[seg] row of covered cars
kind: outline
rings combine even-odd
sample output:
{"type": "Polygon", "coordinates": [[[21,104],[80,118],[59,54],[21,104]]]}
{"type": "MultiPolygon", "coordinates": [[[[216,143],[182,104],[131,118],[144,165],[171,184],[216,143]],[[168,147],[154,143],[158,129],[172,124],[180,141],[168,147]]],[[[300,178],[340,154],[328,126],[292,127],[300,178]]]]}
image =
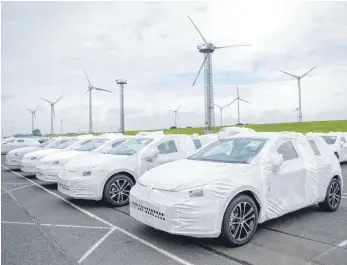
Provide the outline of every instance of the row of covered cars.
{"type": "MultiPolygon", "coordinates": [[[[160,230],[174,234],[197,237],[221,237],[231,245],[238,246],[247,243],[255,232],[258,224],[311,205],[317,204],[325,211],[335,211],[340,204],[343,179],[339,161],[347,143],[341,143],[338,159],[329,142],[323,135],[303,134],[293,132],[261,133],[245,128],[228,127],[223,129],[216,135],[166,135],[161,132],[147,133],[140,133],[134,137],[121,135],[103,135],[91,138],[85,137],[70,139],[61,144],[62,138],[51,141],[41,150],[27,153],[21,158],[20,167],[23,171],[35,173],[38,179],[48,182],[57,182],[59,191],[73,198],[102,200],[114,206],[122,206],[130,203],[130,215],[139,221],[160,230]]],[[[336,133],[337,137],[345,139],[344,133],[336,133]]],[[[10,167],[11,151],[6,160],[10,167]]]]}

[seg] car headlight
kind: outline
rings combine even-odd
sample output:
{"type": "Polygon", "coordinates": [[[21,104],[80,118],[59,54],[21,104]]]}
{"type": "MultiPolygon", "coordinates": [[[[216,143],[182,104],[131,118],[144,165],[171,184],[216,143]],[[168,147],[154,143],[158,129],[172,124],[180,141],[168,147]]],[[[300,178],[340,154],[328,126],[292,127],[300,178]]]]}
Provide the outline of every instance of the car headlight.
{"type": "Polygon", "coordinates": [[[91,176],[91,171],[83,171],[82,174],[84,176],[91,176]]]}
{"type": "Polygon", "coordinates": [[[203,189],[196,189],[194,190],[190,190],[189,192],[189,196],[190,198],[197,197],[203,197],[204,195],[203,189]]]}

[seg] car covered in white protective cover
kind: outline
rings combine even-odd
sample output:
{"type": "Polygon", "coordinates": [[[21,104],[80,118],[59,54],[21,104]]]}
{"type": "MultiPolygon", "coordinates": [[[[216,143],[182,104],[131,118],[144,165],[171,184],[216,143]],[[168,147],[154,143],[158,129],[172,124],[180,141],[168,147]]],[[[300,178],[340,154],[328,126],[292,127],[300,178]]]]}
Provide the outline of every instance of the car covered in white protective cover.
{"type": "Polygon", "coordinates": [[[6,154],[11,150],[23,147],[35,146],[39,146],[40,144],[40,143],[37,139],[27,138],[10,138],[12,139],[8,139],[1,143],[1,154],[6,154]]]}
{"type": "Polygon", "coordinates": [[[118,135],[108,134],[110,135],[103,134],[105,135],[96,137],[90,141],[79,147],[66,150],[49,155],[41,159],[36,165],[36,177],[41,180],[47,182],[54,183],[58,182],[58,175],[63,165],[67,163],[69,159],[73,157],[82,155],[81,159],[87,159],[89,153],[105,153],[109,151],[127,140],[131,138],[131,136],[118,135]]]}
{"type": "Polygon", "coordinates": [[[24,172],[36,174],[36,164],[44,157],[52,154],[66,150],[71,150],[75,148],[77,148],[84,144],[86,142],[91,140],[91,138],[82,136],[84,137],[66,138],[64,138],[60,140],[59,141],[60,144],[48,149],[45,149],[32,152],[25,154],[21,162],[20,166],[20,170],[24,172]]]}
{"type": "Polygon", "coordinates": [[[230,127],[223,127],[219,130],[218,135],[219,137],[223,137],[228,136],[235,134],[247,132],[255,132],[254,130],[249,128],[243,127],[232,126],[230,127]]]}
{"type": "Polygon", "coordinates": [[[59,175],[58,190],[64,194],[74,198],[97,200],[104,199],[106,203],[115,206],[122,206],[128,204],[130,190],[138,178],[146,171],[162,164],[184,158],[195,152],[196,149],[191,136],[185,135],[172,135],[156,134],[146,133],[129,140],[116,147],[106,154],[92,154],[87,157],[73,157],[64,165],[62,170],[59,175]]]}
{"type": "Polygon", "coordinates": [[[5,162],[6,166],[10,169],[20,169],[20,165],[21,161],[22,160],[24,155],[28,153],[44,149],[52,148],[55,145],[56,141],[54,140],[50,140],[40,144],[39,146],[24,147],[15,149],[7,153],[5,162]]]}
{"type": "Polygon", "coordinates": [[[238,246],[244,244],[249,241],[255,232],[258,224],[310,205],[317,204],[327,211],[335,211],[339,206],[343,184],[340,164],[323,140],[319,137],[307,136],[297,133],[245,133],[221,139],[201,149],[188,158],[163,165],[146,172],[140,177],[130,193],[130,215],[139,221],[160,230],[175,234],[196,237],[209,237],[214,238],[220,236],[230,244],[238,246]]]}
{"type": "Polygon", "coordinates": [[[342,132],[331,132],[327,133],[311,133],[311,135],[315,135],[323,138],[326,142],[335,155],[339,160],[341,162],[347,162],[347,134],[342,132]]]}

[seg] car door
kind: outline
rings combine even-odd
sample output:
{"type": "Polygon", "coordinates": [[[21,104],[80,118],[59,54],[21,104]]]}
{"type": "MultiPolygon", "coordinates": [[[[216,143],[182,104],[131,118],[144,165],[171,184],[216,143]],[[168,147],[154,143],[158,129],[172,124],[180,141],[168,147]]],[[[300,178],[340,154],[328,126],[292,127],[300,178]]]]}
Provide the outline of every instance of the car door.
{"type": "Polygon", "coordinates": [[[296,140],[287,140],[277,145],[275,149],[277,153],[283,156],[283,162],[278,171],[272,171],[267,179],[266,194],[266,210],[268,219],[272,219],[301,208],[305,206],[305,180],[307,172],[302,157],[299,152],[299,147],[296,140]]]}

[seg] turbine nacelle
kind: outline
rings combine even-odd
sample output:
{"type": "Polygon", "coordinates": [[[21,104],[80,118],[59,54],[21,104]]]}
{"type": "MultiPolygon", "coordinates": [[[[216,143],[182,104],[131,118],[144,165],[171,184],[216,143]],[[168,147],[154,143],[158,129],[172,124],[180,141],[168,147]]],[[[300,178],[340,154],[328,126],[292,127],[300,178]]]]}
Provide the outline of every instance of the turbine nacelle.
{"type": "Polygon", "coordinates": [[[201,45],[198,45],[197,47],[200,53],[211,53],[215,51],[215,46],[213,44],[209,43],[205,43],[201,45]]]}

